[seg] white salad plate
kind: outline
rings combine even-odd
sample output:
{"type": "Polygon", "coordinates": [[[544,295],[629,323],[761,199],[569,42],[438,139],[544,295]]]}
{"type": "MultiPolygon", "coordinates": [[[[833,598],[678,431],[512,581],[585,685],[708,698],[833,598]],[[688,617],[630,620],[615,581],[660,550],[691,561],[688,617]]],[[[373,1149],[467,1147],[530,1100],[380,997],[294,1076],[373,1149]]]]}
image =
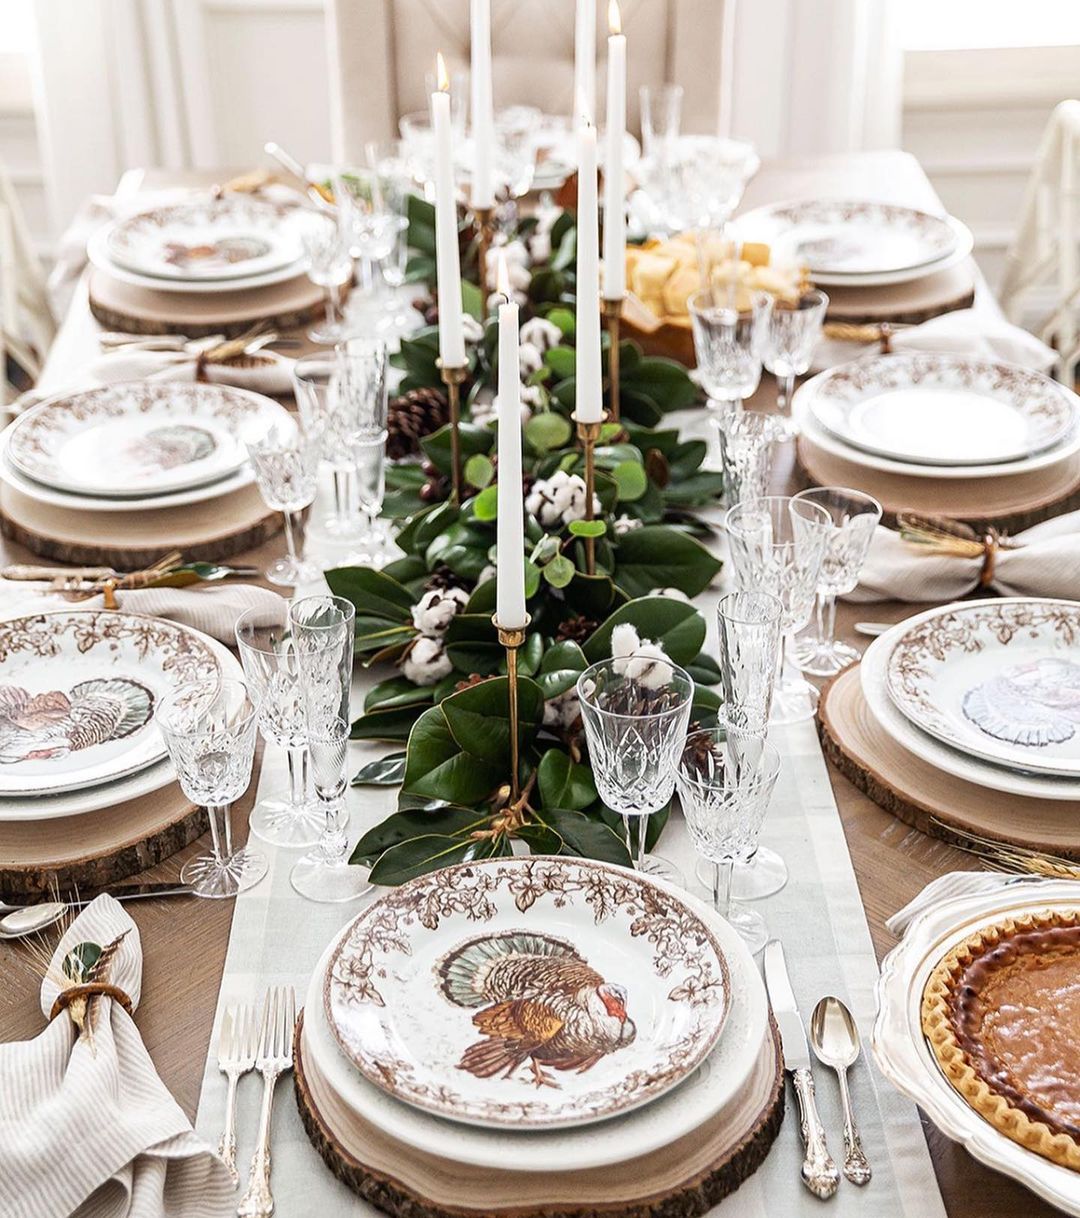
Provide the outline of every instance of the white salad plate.
{"type": "Polygon", "coordinates": [[[305,1050],[338,1098],[353,1112],[396,1140],[430,1154],[474,1166],[529,1172],[551,1170],[553,1164],[568,1172],[611,1165],[652,1152],[689,1134],[732,1104],[752,1075],[768,1030],[768,1005],[763,985],[753,958],[735,931],[701,902],[660,882],[655,886],[675,895],[697,914],[720,945],[730,969],[731,1007],[720,1039],[696,1070],[680,1085],[642,1108],[583,1128],[544,1130],[504,1128],[491,1130],[449,1121],[396,1099],[360,1075],[340,1047],[326,1019],[322,1001],[331,961],[350,932],[349,926],[327,947],[313,975],[305,1004],[304,1027],[305,1050]]]}
{"type": "Polygon", "coordinates": [[[275,203],[242,195],[232,194],[157,207],[116,221],[105,230],[103,248],[114,265],[145,276],[185,282],[233,280],[273,272],[296,263],[304,253],[297,217],[299,209],[293,204],[275,203]]]}
{"type": "Polygon", "coordinates": [[[1010,598],[976,603],[955,603],[924,615],[901,634],[889,652],[886,673],[888,694],[899,711],[918,728],[948,745],[999,766],[1062,777],[1080,778],[1080,602],[1045,598],[1010,598]]]}
{"type": "MultiPolygon", "coordinates": [[[[901,461],[881,456],[847,444],[821,425],[814,416],[812,404],[821,382],[830,376],[833,369],[813,376],[797,389],[792,402],[792,415],[799,432],[818,448],[847,462],[887,473],[912,477],[946,479],[964,479],[1019,476],[1052,467],[1075,456],[1080,450],[1080,427],[1074,427],[1060,443],[1030,456],[1012,461],[981,464],[938,465],[901,461]]],[[[1059,386],[1071,399],[1069,391],[1059,386]]]]}
{"type": "MultiPolygon", "coordinates": [[[[872,716],[902,748],[941,771],[981,787],[1023,797],[1060,801],[1080,801],[1080,780],[1025,773],[990,763],[948,746],[914,726],[894,705],[887,690],[887,661],[892,648],[905,631],[927,617],[939,611],[935,609],[907,619],[872,641],[862,656],[859,673],[862,692],[872,716]]],[[[964,603],[968,604],[999,603],[995,601],[964,603]]]]}
{"type": "Polygon", "coordinates": [[[1020,366],[944,353],[913,352],[871,357],[843,364],[817,377],[808,406],[819,425],[847,445],[894,461],[943,467],[1011,463],[1059,445],[1076,429],[1077,400],[1074,394],[1046,376],[1020,366]]]}
{"type": "Polygon", "coordinates": [[[246,390],[212,384],[132,381],[54,396],[18,416],[10,428],[5,452],[8,461],[20,474],[43,485],[75,495],[138,499],[199,488],[236,474],[247,462],[247,445],[276,426],[292,426],[288,412],[274,400],[246,390]]]}
{"type": "Polygon", "coordinates": [[[173,622],[116,611],[72,610],[23,617],[0,623],[0,795],[25,796],[70,791],[128,775],[163,759],[167,750],[153,719],[157,701],[185,681],[218,676],[220,668],[216,655],[197,634],[173,622]]]}
{"type": "Polygon", "coordinates": [[[950,949],[983,926],[1047,908],[1075,910],[1080,904],[1080,887],[1077,882],[1013,876],[991,890],[947,898],[912,920],[899,945],[886,955],[876,989],[878,1011],[871,1038],[872,1051],[879,1068],[889,1081],[918,1105],[941,1131],[961,1145],[980,1162],[1014,1179],[1051,1204],[1072,1215],[1080,1215],[1080,1173],[1054,1163],[1005,1136],[968,1105],[944,1075],[923,1033],[920,1012],[927,979],[950,949]]]}
{"type": "Polygon", "coordinates": [[[544,1129],[590,1124],[643,1106],[674,1087],[700,1065],[719,1037],[732,1000],[728,967],[718,939],[686,901],[636,873],[587,860],[517,858],[477,862],[419,877],[380,897],[354,920],[332,957],[323,995],[325,1016],[342,1050],[364,1077],[396,1098],[457,1122],[503,1129],[544,1129]]]}

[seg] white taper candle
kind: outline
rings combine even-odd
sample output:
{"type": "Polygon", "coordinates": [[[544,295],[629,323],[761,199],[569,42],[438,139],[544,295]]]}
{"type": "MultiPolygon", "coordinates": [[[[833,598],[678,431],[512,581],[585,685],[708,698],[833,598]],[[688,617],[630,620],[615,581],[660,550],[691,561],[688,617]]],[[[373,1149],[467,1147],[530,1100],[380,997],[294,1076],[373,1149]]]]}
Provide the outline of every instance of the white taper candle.
{"type": "Polygon", "coordinates": [[[595,114],[596,5],[596,0],[576,0],[575,47],[575,78],[572,117],[574,126],[583,120],[593,123],[595,114]]]}
{"type": "Polygon", "coordinates": [[[579,422],[596,422],[602,418],[602,392],[597,169],[597,136],[594,126],[582,125],[578,135],[577,264],[576,301],[576,415],[579,422]]]}
{"type": "Polygon", "coordinates": [[[498,308],[498,402],[497,563],[496,620],[500,626],[511,629],[524,627],[526,622],[524,578],[524,537],[521,428],[521,385],[519,359],[519,308],[510,297],[509,278],[504,256],[499,255],[497,289],[507,300],[498,308]]]}
{"type": "Polygon", "coordinates": [[[462,367],[466,362],[463,323],[456,197],[454,179],[453,144],[448,76],[443,58],[440,53],[437,57],[437,77],[440,87],[430,96],[435,147],[436,238],[440,357],[445,367],[462,367]]]}
{"type": "Polygon", "coordinates": [[[470,200],[473,208],[488,208],[494,204],[494,127],[491,49],[491,0],[471,0],[471,124],[473,148],[473,167],[470,200]]]}
{"type": "Polygon", "coordinates": [[[625,265],[625,183],[623,159],[626,101],[626,38],[621,32],[621,16],[617,0],[610,0],[607,68],[606,153],[604,169],[605,192],[604,227],[604,298],[610,300],[621,300],[625,293],[626,282],[625,265]]]}

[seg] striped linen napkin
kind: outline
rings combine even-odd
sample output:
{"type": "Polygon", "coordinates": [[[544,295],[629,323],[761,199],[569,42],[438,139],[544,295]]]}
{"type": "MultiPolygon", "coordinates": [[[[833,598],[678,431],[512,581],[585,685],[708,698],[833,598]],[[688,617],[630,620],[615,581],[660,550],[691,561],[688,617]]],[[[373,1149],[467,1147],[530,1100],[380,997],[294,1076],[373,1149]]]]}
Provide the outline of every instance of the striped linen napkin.
{"type": "Polygon", "coordinates": [[[994,872],[972,871],[947,873],[930,882],[913,900],[885,921],[886,929],[895,936],[902,937],[915,919],[924,912],[956,897],[974,895],[985,892],[991,892],[1021,883],[1042,882],[1042,877],[1019,876],[994,872]]]}
{"type": "MultiPolygon", "coordinates": [[[[133,1021],[120,1002],[102,995],[93,999],[86,1032],[80,1033],[69,1013],[61,1011],[34,1040],[0,1045],[0,1211],[7,1218],[224,1218],[235,1212],[236,1198],[227,1168],[193,1132],[191,1124],[159,1078],[133,1021]]],[[[47,1018],[64,983],[64,962],[93,960],[92,944],[102,948],[123,936],[104,978],[128,995],[134,1010],[141,994],[142,952],[137,928],[118,902],[102,894],[74,920],[60,940],[41,988],[41,1008],[47,1018]]]]}

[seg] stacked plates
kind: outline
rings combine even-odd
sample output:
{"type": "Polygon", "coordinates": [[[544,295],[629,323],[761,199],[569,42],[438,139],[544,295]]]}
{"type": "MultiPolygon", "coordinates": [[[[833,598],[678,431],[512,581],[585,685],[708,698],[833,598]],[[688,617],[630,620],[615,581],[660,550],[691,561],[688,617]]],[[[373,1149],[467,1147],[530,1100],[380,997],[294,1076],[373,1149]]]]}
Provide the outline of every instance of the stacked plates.
{"type": "Polygon", "coordinates": [[[0,822],[39,821],[97,811],[158,791],[176,780],[153,716],[158,700],[180,684],[192,680],[241,675],[236,661],[224,647],[199,632],[169,621],[118,612],[81,610],[48,613],[0,623],[0,822]]]}
{"type": "Polygon", "coordinates": [[[314,973],[305,1009],[302,1051],[306,1070],[356,1129],[376,1129],[399,1147],[460,1165],[517,1173],[582,1172],[635,1160],[685,1137],[740,1103],[772,1046],[764,990],[749,952],[725,923],[692,898],[632,872],[582,860],[522,858],[456,866],[415,880],[383,896],[356,918],[329,947],[314,973]]]}
{"type": "Polygon", "coordinates": [[[217,499],[250,484],[253,476],[247,461],[246,444],[276,426],[291,426],[289,413],[274,400],[248,391],[218,385],[151,381],[115,384],[80,392],[60,394],[26,411],[0,437],[0,479],[39,502],[76,511],[134,512],[217,499]]]}
{"type": "Polygon", "coordinates": [[[764,241],[774,247],[779,257],[806,266],[815,284],[837,287],[878,287],[910,282],[927,277],[957,264],[969,255],[974,244],[970,230],[954,217],[936,215],[901,206],[863,200],[831,199],[809,199],[769,205],[744,214],[738,224],[747,239],[764,241]]]}
{"type": "Polygon", "coordinates": [[[156,208],[118,221],[93,234],[86,249],[92,264],[121,282],[156,291],[202,294],[262,288],[304,275],[307,266],[300,233],[300,209],[292,204],[279,204],[240,195],[229,195],[156,208]]]}
{"type": "Polygon", "coordinates": [[[808,380],[796,393],[792,410],[803,436],[820,450],[868,470],[919,478],[960,479],[1014,476],[1048,468],[1074,457],[1080,447],[1080,430],[1077,426],[1079,400],[1074,393],[1042,374],[1009,364],[944,353],[907,353],[880,356],[841,365],[808,380]]]}
{"type": "Polygon", "coordinates": [[[860,666],[861,689],[872,716],[899,745],[941,771],[990,790],[1049,800],[1080,800],[1080,602],[1037,598],[1006,598],[946,605],[910,618],[872,642],[860,666]]]}

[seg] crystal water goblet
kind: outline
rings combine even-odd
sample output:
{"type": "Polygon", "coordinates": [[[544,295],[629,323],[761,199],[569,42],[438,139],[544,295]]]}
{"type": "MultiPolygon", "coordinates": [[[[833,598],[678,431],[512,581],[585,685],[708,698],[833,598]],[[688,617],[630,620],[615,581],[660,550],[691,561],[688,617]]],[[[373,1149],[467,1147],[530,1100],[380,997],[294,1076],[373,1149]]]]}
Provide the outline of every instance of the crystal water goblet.
{"type": "Polygon", "coordinates": [[[743,312],[724,303],[720,293],[711,288],[706,288],[690,296],[688,303],[698,371],[710,402],[739,404],[754,393],[760,381],[762,366],[761,355],[764,333],[773,304],[773,296],[764,292],[753,293],[750,310],[743,312]]]}
{"type": "Polygon", "coordinates": [[[323,817],[323,829],[317,845],[297,862],[289,875],[293,888],[309,900],[322,903],[337,903],[356,899],[369,890],[366,870],[348,863],[348,818],[344,797],[347,787],[347,747],[351,722],[349,714],[355,634],[355,608],[347,599],[328,595],[316,595],[296,601],[290,609],[290,622],[298,656],[301,685],[305,701],[306,730],[315,790],[323,817]]]}
{"type": "Polygon", "coordinates": [[[728,510],[724,519],[737,585],[741,590],[766,591],[777,597],[783,605],[777,679],[770,716],[770,724],[792,723],[812,716],[817,702],[817,690],[803,679],[791,665],[789,639],[809,622],[828,535],[833,527],[829,514],[819,505],[785,496],[773,496],[739,502],[728,510]]]}
{"type": "Polygon", "coordinates": [[[780,770],[780,755],[775,747],[763,741],[752,757],[735,757],[730,751],[723,727],[692,732],[686,737],[676,773],[676,785],[690,836],[696,850],[713,865],[711,890],[714,908],[738,932],[753,953],[761,950],[768,938],[766,923],[759,913],[732,901],[732,876],[735,863],[745,863],[754,856],[768,807],[780,770]]]}
{"type": "Polygon", "coordinates": [[[248,442],[248,450],[254,469],[257,486],[267,506],[283,513],[287,555],[267,567],[266,577],[270,582],[283,586],[293,586],[320,578],[321,570],[317,564],[303,559],[303,510],[314,502],[322,438],[300,427],[289,429],[274,427],[258,440],[248,442]]]}
{"type": "Polygon", "coordinates": [[[339,311],[339,297],[342,288],[351,281],[353,274],[353,262],[340,216],[325,212],[309,211],[301,217],[300,233],[302,246],[308,261],[308,276],[315,285],[323,287],[326,301],[324,321],[312,327],[308,332],[308,336],[314,343],[331,344],[338,342],[344,333],[339,311]]]}
{"type": "Polygon", "coordinates": [[[357,548],[343,562],[381,567],[386,559],[386,535],[378,524],[385,492],[385,454],[388,435],[388,361],[386,344],[379,340],[354,338],[341,345],[338,352],[340,363],[339,393],[343,436],[355,470],[356,499],[364,522],[357,548]]]}
{"type": "Polygon", "coordinates": [[[638,870],[680,883],[678,870],[669,861],[646,853],[648,817],[666,806],[673,796],[676,764],[681,753],[692,706],[694,683],[685,671],[666,660],[631,656],[602,661],[587,668],[578,678],[577,689],[593,773],[599,795],[606,806],[623,818],[628,847],[638,870]],[[637,820],[637,849],[631,845],[631,822],[637,820]]]}
{"type": "Polygon", "coordinates": [[[387,185],[376,170],[367,165],[337,170],[334,176],[334,198],[339,199],[343,226],[347,236],[350,253],[359,263],[358,285],[346,303],[347,333],[375,332],[384,318],[387,292],[380,266],[394,248],[404,219],[388,205],[387,185]]]}
{"type": "Polygon", "coordinates": [[[791,402],[796,377],[804,375],[809,369],[814,352],[821,335],[829,300],[828,296],[817,288],[802,292],[797,301],[776,300],[765,331],[762,351],[764,367],[776,377],[778,389],[777,405],[779,416],[777,421],[780,433],[786,435],[793,434],[793,421],[791,417],[791,402]]]}
{"type": "Polygon", "coordinates": [[[321,442],[321,457],[331,469],[334,502],[333,511],[321,524],[325,532],[335,538],[354,539],[359,535],[363,523],[355,504],[355,463],[344,430],[345,415],[341,401],[341,364],[337,352],[319,352],[299,357],[294,363],[292,373],[294,395],[303,425],[309,433],[319,435],[321,442]]]}
{"type": "Polygon", "coordinates": [[[305,702],[300,683],[299,664],[290,629],[288,603],[282,600],[276,616],[261,609],[248,610],[236,621],[235,634],[245,677],[257,705],[259,726],[263,739],[286,750],[288,769],[288,793],[286,798],[268,797],[259,801],[250,813],[250,831],[273,846],[306,847],[317,842],[322,821],[308,794],[308,750],[305,702]]]}
{"type": "Polygon", "coordinates": [[[731,505],[745,499],[764,497],[768,494],[773,465],[775,434],[774,421],[770,416],[758,411],[749,411],[737,406],[717,413],[711,421],[717,430],[726,504],[731,505]]]}
{"type": "Polygon", "coordinates": [[[217,677],[182,684],[159,701],[154,715],[186,798],[207,810],[212,842],[211,853],[197,856],[183,866],[180,877],[199,897],[228,898],[257,884],[267,872],[267,861],[261,853],[247,846],[234,850],[230,807],[245,792],[251,780],[257,725],[257,706],[246,683],[217,677]]]}
{"type": "Polygon", "coordinates": [[[806,490],[796,495],[795,500],[816,504],[827,512],[834,527],[828,537],[818,582],[815,617],[812,631],[796,640],[792,652],[794,661],[800,669],[813,675],[832,676],[859,659],[859,651],[835,637],[836,598],[852,591],[857,585],[875,530],[881,519],[882,508],[876,499],[860,491],[839,487],[826,487],[806,490]]]}

